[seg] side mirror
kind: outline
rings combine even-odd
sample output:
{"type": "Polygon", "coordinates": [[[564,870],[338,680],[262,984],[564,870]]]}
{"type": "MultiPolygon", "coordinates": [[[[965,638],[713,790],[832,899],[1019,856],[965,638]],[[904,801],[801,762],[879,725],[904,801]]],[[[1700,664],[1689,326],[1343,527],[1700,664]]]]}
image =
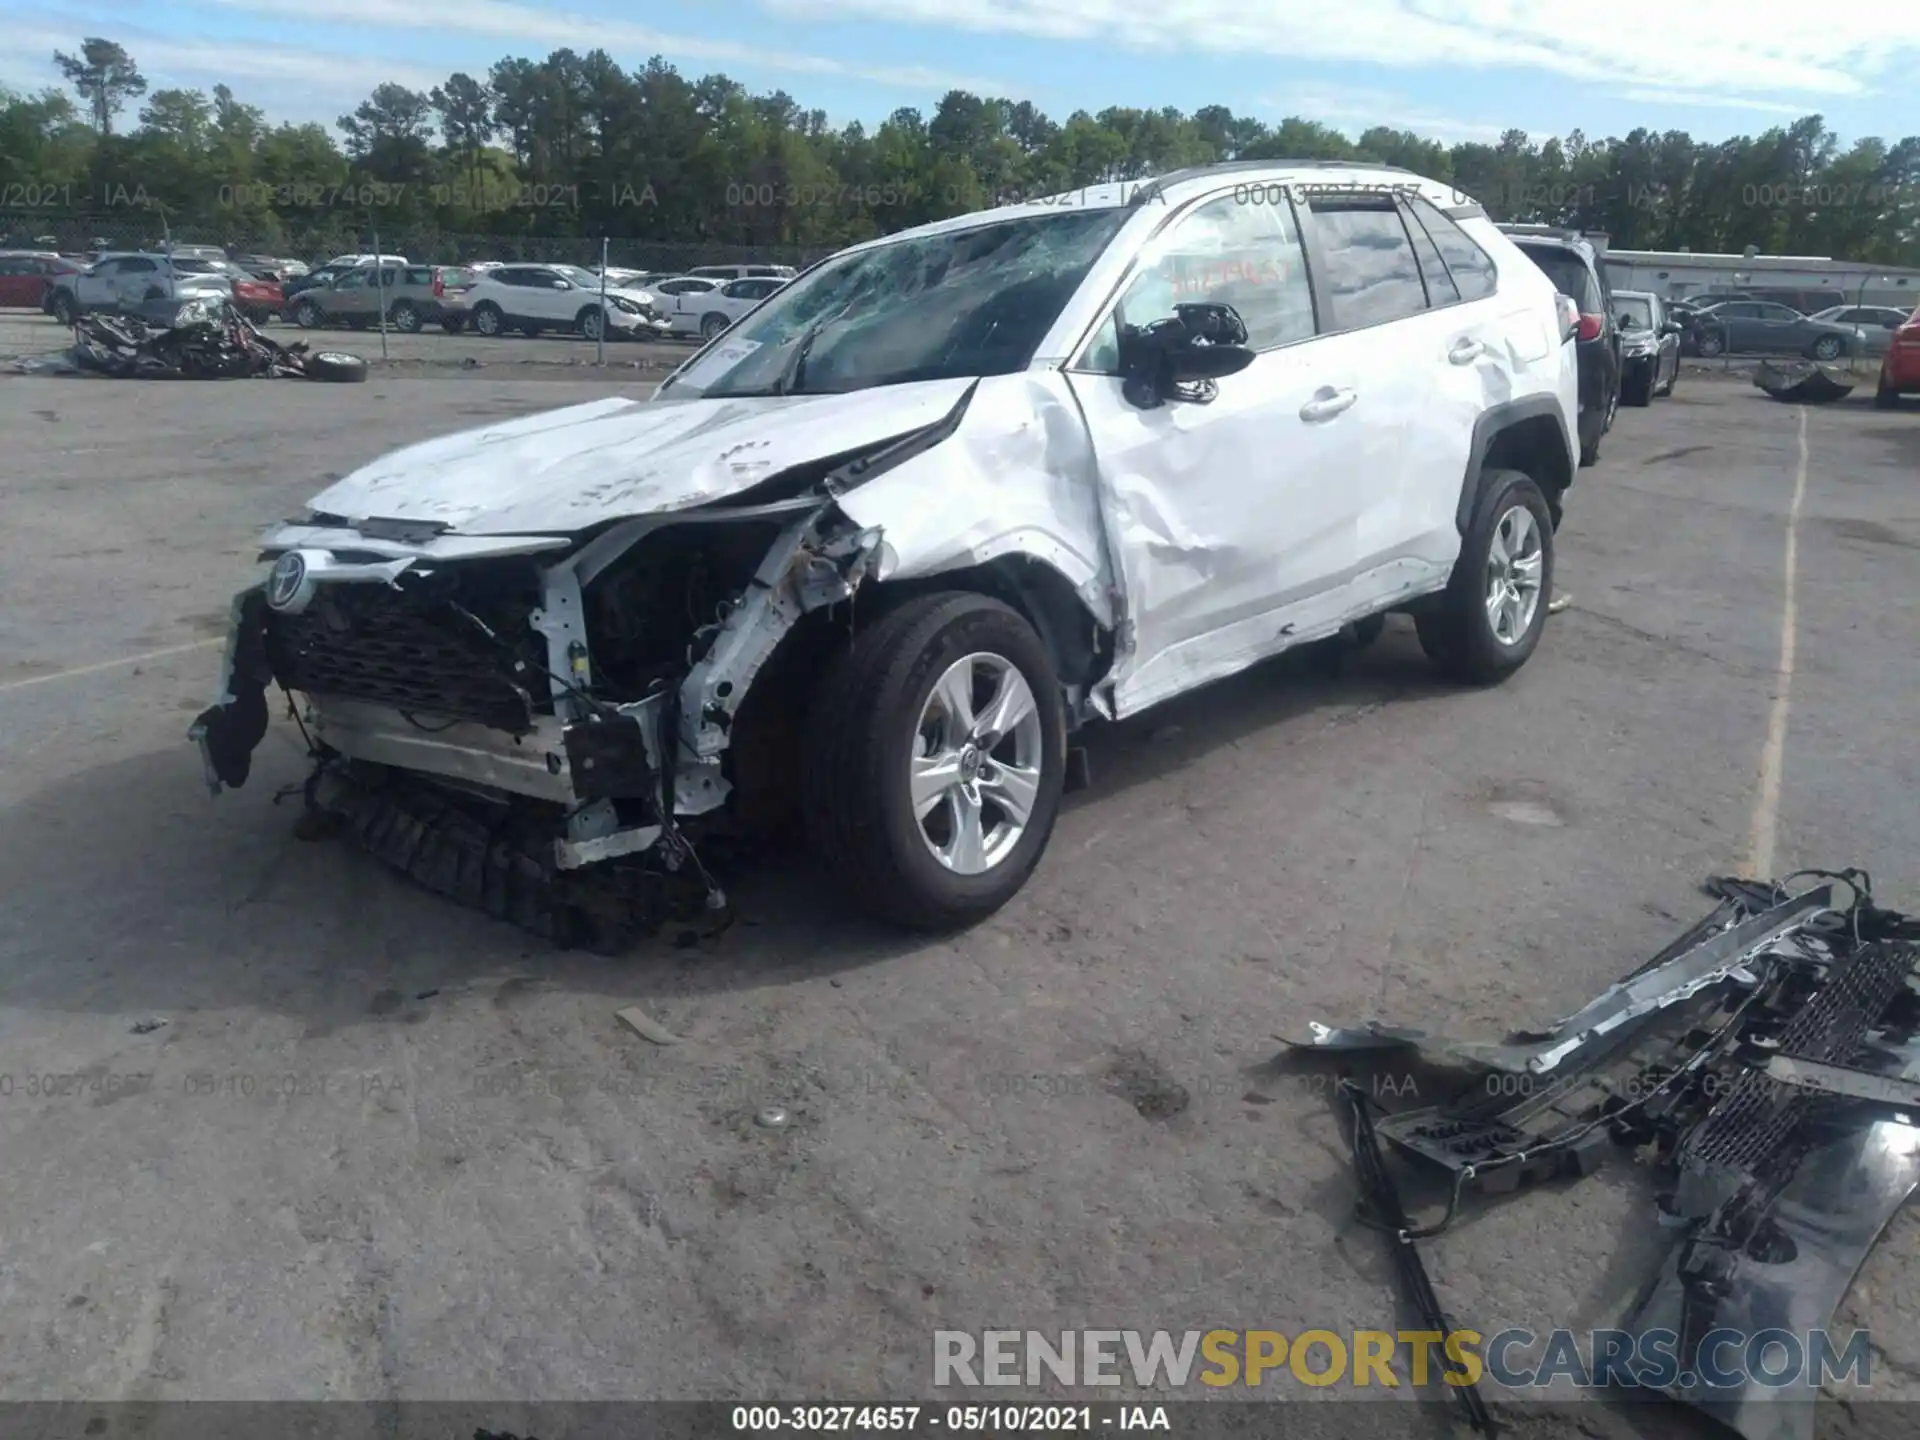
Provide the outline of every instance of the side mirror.
{"type": "Polygon", "coordinates": [[[1121,364],[1128,399],[1144,408],[1153,408],[1172,399],[1208,404],[1216,395],[1216,381],[1246,369],[1257,356],[1246,344],[1248,333],[1242,319],[1230,305],[1209,303],[1176,305],[1174,316],[1142,327],[1126,326],[1120,337],[1121,364]]]}
{"type": "Polygon", "coordinates": [[[1678,336],[1684,333],[1685,326],[1677,321],[1669,321],[1662,326],[1662,333],[1666,335],[1678,336]]]}

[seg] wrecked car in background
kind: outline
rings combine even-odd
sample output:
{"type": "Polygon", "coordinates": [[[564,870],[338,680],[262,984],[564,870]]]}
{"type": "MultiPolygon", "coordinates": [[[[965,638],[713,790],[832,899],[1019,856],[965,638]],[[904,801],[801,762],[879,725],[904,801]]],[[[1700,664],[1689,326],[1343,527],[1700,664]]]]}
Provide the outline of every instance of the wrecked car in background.
{"type": "Polygon", "coordinates": [[[821,857],[862,904],[903,925],[949,928],[985,917],[1020,889],[1048,843],[1068,767],[1069,733],[1088,719],[1124,717],[1292,647],[1406,608],[1429,655],[1459,679],[1491,684],[1522,666],[1543,633],[1562,498],[1575,473],[1575,314],[1477,206],[1402,170],[1265,164],[1213,167],[955,218],[857,246],[815,265],[668,377],[649,402],[614,396],[408,447],[349,474],[264,542],[271,575],[239,596],[220,699],[193,727],[214,789],[243,782],[276,685],[293,697],[317,763],[308,797],[430,885],[557,934],[613,895],[579,896],[642,854],[698,872],[696,823],[801,817],[821,857]]]}

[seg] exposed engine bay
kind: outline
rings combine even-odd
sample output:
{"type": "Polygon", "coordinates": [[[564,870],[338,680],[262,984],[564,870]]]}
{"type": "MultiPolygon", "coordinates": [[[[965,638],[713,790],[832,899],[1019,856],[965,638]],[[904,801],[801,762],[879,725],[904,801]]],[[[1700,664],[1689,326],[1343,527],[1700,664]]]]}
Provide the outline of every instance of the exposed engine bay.
{"type": "MultiPolygon", "coordinates": [[[[192,727],[213,790],[243,785],[268,722],[269,692],[279,691],[306,741],[314,767],[303,793],[310,811],[343,826],[385,861],[438,891],[560,942],[616,947],[668,911],[660,876],[681,876],[712,912],[726,903],[684,825],[720,813],[741,779],[733,752],[742,703],[762,668],[806,617],[841,618],[879,556],[879,533],[855,528],[817,491],[763,503],[620,521],[578,541],[449,538],[432,526],[314,514],[284,535],[267,581],[236,596],[222,696],[192,727]]],[[[783,737],[738,746],[741,765],[783,737]]]]}

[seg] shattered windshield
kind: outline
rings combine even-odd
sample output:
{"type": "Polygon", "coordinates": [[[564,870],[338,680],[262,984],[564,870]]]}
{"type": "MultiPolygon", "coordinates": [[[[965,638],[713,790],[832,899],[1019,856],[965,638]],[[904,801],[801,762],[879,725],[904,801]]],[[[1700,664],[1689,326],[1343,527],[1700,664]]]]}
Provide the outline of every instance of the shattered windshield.
{"type": "Polygon", "coordinates": [[[1127,210],[1110,208],[1025,216],[957,231],[896,241],[832,260],[778,292],[671,385],[673,395],[734,396],[840,392],[926,380],[1012,373],[1024,368],[1091,266],[1128,218],[1127,210]]]}

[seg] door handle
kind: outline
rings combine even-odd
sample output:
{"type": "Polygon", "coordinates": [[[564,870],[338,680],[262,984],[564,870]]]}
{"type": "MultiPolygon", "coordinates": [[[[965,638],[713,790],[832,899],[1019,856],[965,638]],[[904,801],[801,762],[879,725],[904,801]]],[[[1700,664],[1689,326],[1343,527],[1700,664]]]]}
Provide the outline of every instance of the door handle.
{"type": "Polygon", "coordinates": [[[1301,408],[1300,416],[1303,421],[1314,423],[1330,419],[1342,413],[1357,401],[1357,392],[1349,389],[1337,390],[1325,386],[1321,391],[1301,408]]]}
{"type": "Polygon", "coordinates": [[[1468,338],[1463,338],[1455,343],[1447,355],[1453,365],[1465,365],[1471,363],[1485,353],[1486,348],[1483,342],[1468,338]]]}

